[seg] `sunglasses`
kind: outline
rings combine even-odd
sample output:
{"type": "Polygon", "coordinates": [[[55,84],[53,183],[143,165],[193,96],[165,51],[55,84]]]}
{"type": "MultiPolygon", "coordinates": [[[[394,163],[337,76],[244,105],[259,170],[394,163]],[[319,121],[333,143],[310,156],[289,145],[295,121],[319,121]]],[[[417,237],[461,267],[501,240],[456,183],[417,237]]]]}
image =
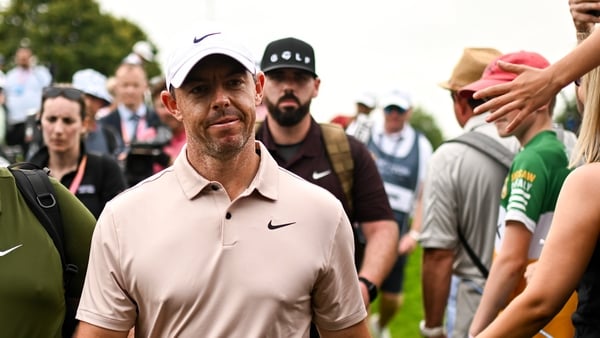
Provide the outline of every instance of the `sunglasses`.
{"type": "Polygon", "coordinates": [[[75,88],[69,87],[64,87],[50,86],[43,89],[42,99],[44,100],[48,98],[63,97],[71,100],[78,101],[84,99],[84,93],[80,90],[75,88]]]}
{"type": "Polygon", "coordinates": [[[407,110],[395,105],[392,105],[385,107],[383,110],[386,115],[393,114],[391,113],[395,112],[402,115],[403,114],[407,112],[407,110]]]}

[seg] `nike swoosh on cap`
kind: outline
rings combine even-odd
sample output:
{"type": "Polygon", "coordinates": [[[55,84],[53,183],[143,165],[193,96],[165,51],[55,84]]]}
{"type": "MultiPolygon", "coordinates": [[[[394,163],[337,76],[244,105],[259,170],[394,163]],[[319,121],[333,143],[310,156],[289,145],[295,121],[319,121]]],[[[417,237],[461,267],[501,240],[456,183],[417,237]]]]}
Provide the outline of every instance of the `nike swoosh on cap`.
{"type": "Polygon", "coordinates": [[[13,251],[22,246],[24,244],[19,244],[21,245],[18,245],[14,247],[4,251],[0,251],[0,257],[4,256],[13,251]]]}
{"type": "Polygon", "coordinates": [[[213,35],[222,34],[219,32],[213,32],[215,33],[210,33],[203,36],[199,38],[195,37],[194,38],[193,43],[194,41],[194,45],[195,44],[200,42],[206,38],[213,35]]]}
{"type": "Polygon", "coordinates": [[[323,172],[314,171],[312,174],[312,179],[314,180],[318,180],[324,177],[325,177],[331,173],[331,170],[321,171],[323,172]]]}
{"type": "Polygon", "coordinates": [[[295,224],[296,222],[285,223],[279,224],[275,224],[277,225],[272,224],[272,220],[270,220],[268,224],[268,229],[273,230],[284,227],[295,224]]]}

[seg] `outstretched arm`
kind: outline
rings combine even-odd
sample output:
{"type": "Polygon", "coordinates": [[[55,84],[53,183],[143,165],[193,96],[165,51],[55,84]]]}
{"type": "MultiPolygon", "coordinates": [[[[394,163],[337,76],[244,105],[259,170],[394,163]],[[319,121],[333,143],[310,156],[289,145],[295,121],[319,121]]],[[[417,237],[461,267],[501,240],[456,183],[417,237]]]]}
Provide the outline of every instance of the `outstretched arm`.
{"type": "MultiPolygon", "coordinates": [[[[537,69],[521,65],[516,65],[498,61],[498,65],[504,70],[518,74],[517,78],[511,82],[489,87],[474,93],[474,98],[491,98],[490,100],[476,108],[474,112],[478,114],[488,111],[493,112],[487,117],[488,122],[494,121],[512,111],[519,110],[519,114],[515,118],[507,127],[507,131],[513,130],[525,117],[545,104],[564,87],[582,76],[600,64],[600,32],[593,32],[589,37],[564,57],[544,70],[537,69]]],[[[600,18],[586,13],[590,10],[600,10],[600,0],[570,0],[570,7],[572,16],[577,30],[582,29],[581,22],[600,23],[600,18]]]]}
{"type": "Polygon", "coordinates": [[[557,202],[552,225],[533,276],[527,288],[516,298],[508,306],[493,323],[477,337],[531,337],[558,313],[575,289],[591,257],[600,236],[600,191],[596,188],[600,182],[600,163],[595,163],[576,169],[565,181],[557,202]]]}

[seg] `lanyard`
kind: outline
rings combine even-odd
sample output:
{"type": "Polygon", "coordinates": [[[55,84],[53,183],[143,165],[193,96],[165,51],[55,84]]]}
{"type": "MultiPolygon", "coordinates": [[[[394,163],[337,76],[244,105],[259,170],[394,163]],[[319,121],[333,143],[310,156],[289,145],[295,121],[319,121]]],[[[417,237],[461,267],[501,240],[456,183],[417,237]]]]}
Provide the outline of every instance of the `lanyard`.
{"type": "Polygon", "coordinates": [[[77,173],[71,184],[69,188],[69,191],[74,194],[76,193],[79,187],[82,180],[87,162],[87,155],[84,155],[80,163],[78,168],[77,173]]]}

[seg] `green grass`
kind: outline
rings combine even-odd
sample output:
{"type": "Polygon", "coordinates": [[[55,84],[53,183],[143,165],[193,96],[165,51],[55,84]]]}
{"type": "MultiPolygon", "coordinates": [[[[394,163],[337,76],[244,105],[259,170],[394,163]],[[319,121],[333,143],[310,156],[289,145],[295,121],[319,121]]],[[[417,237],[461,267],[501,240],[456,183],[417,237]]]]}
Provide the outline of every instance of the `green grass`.
{"type": "MultiPolygon", "coordinates": [[[[404,292],[404,305],[396,314],[389,326],[391,334],[393,338],[407,338],[420,337],[418,325],[420,320],[424,318],[423,313],[421,290],[421,264],[422,250],[420,245],[411,255],[408,260],[405,273],[404,292]]],[[[377,312],[378,302],[377,299],[371,307],[372,312],[377,312]]]]}

